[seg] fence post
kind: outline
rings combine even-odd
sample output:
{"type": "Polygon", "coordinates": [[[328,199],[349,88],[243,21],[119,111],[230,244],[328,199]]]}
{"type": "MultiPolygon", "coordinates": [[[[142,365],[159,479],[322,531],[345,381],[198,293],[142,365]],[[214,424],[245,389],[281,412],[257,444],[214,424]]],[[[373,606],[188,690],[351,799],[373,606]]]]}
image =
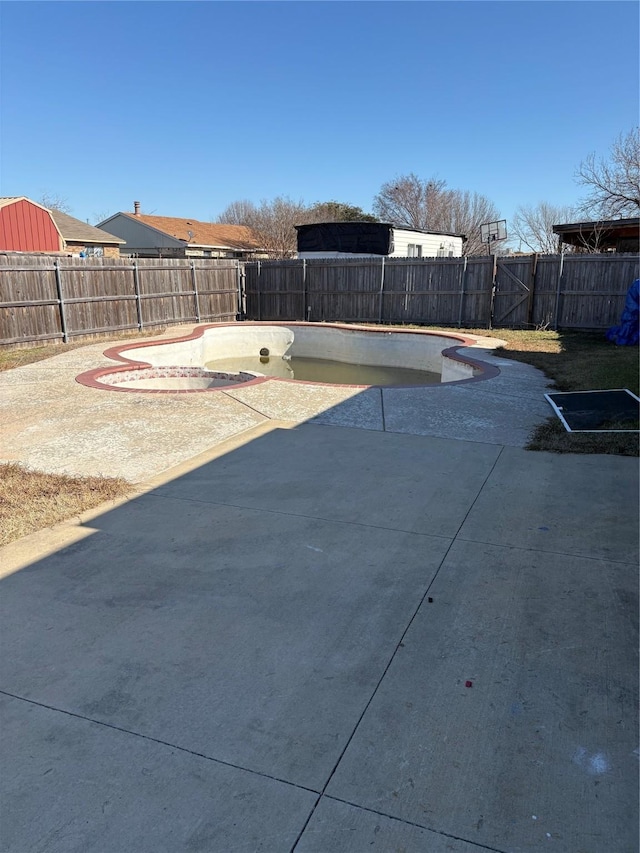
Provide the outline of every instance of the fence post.
{"type": "Polygon", "coordinates": [[[381,271],[381,279],[379,295],[379,322],[381,325],[383,318],[383,296],[385,276],[385,257],[383,254],[382,258],[381,271]]]}
{"type": "Polygon", "coordinates": [[[195,261],[190,261],[191,274],[192,288],[194,292],[194,300],[196,319],[197,322],[200,323],[200,310],[198,293],[197,286],[196,276],[195,261]]]}
{"type": "Polygon", "coordinates": [[[538,254],[533,252],[530,280],[530,284],[528,297],[527,314],[527,325],[529,326],[533,325],[534,303],[534,297],[536,281],[538,258],[538,254]]]}
{"type": "Polygon", "coordinates": [[[261,263],[259,259],[257,262],[257,270],[256,283],[257,287],[258,317],[258,321],[261,321],[261,288],[260,284],[261,272],[261,263]]]}
{"type": "Polygon", "coordinates": [[[134,289],[136,300],[136,304],[137,320],[139,329],[143,330],[143,324],[141,306],[141,299],[140,295],[139,278],[138,262],[136,258],[133,263],[134,285],[134,289]]]}
{"type": "Polygon", "coordinates": [[[458,325],[459,329],[462,325],[462,323],[464,304],[465,289],[467,266],[468,260],[467,256],[464,256],[464,259],[461,277],[460,294],[459,314],[458,321],[458,325]]]}
{"type": "Polygon", "coordinates": [[[236,320],[242,320],[244,314],[243,307],[243,290],[242,283],[243,275],[241,269],[241,264],[239,260],[236,263],[237,298],[237,305],[236,320]]]}
{"type": "Polygon", "coordinates": [[[489,312],[488,329],[491,330],[494,313],[494,307],[496,291],[497,263],[497,257],[495,253],[490,256],[492,260],[491,275],[491,292],[489,312]]]}
{"type": "Polygon", "coordinates": [[[65,309],[62,282],[61,272],[58,259],[54,261],[56,286],[59,304],[59,308],[61,325],[61,330],[63,334],[63,342],[67,343],[69,338],[67,330],[66,316],[65,309]]]}
{"type": "Polygon", "coordinates": [[[555,305],[554,310],[554,330],[558,331],[559,312],[561,289],[561,283],[563,274],[564,258],[564,253],[560,253],[560,263],[557,281],[555,305]]]}
{"type": "Polygon", "coordinates": [[[302,320],[305,321],[309,312],[307,312],[307,308],[306,301],[307,303],[306,288],[306,260],[307,259],[303,258],[303,264],[302,271],[303,269],[302,294],[303,298],[302,301],[303,305],[303,309],[302,313],[303,315],[302,320]]]}

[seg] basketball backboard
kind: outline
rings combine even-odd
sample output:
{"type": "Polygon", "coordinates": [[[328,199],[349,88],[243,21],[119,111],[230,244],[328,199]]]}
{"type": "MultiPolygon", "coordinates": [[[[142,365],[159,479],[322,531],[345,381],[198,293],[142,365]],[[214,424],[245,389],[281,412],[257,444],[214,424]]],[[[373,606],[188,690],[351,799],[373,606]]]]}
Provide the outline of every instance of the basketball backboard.
{"type": "Polygon", "coordinates": [[[487,223],[481,225],[481,239],[482,243],[492,243],[498,241],[507,239],[506,219],[487,223]]]}

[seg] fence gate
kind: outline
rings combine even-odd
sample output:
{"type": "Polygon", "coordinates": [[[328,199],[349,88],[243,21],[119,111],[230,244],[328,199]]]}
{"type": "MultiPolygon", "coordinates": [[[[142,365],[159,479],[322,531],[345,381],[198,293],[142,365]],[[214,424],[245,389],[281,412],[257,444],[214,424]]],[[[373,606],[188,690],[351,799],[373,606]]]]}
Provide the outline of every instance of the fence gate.
{"type": "Polygon", "coordinates": [[[524,257],[496,257],[495,289],[491,323],[491,327],[508,326],[516,328],[533,325],[534,293],[535,278],[538,256],[535,254],[524,257]]]}

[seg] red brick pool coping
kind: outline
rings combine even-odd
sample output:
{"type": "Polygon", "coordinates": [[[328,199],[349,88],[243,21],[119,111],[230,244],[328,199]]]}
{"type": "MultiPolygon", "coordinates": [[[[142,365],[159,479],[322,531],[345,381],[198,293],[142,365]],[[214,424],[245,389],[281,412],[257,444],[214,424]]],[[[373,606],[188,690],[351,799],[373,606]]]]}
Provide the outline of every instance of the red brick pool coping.
{"type": "Polygon", "coordinates": [[[137,343],[118,345],[104,351],[105,356],[117,362],[125,362],[122,366],[104,367],[92,369],[76,376],[76,381],[85,386],[102,390],[130,393],[175,394],[215,392],[258,385],[268,382],[289,383],[297,385],[312,385],[363,389],[381,387],[406,388],[428,388],[475,383],[493,378],[500,374],[499,368],[481,360],[460,355],[459,350],[473,345],[477,338],[455,333],[408,329],[369,327],[339,324],[296,322],[261,322],[247,321],[240,323],[207,324],[198,327],[189,334],[181,337],[152,339],[137,343]],[[226,373],[199,368],[175,366],[154,367],[149,363],[127,358],[123,353],[144,348],[185,342],[199,338],[209,329],[255,327],[264,326],[331,328],[346,331],[367,332],[373,334],[386,334],[393,333],[444,338],[459,341],[457,345],[442,350],[442,355],[454,361],[468,365],[480,371],[481,375],[465,379],[443,382],[436,385],[398,385],[390,386],[335,384],[266,376],[256,377],[250,380],[207,388],[159,389],[123,387],[118,384],[110,384],[102,379],[124,373],[131,374],[119,381],[128,381],[137,374],[140,378],[188,377],[207,378],[223,377],[226,373]]]}

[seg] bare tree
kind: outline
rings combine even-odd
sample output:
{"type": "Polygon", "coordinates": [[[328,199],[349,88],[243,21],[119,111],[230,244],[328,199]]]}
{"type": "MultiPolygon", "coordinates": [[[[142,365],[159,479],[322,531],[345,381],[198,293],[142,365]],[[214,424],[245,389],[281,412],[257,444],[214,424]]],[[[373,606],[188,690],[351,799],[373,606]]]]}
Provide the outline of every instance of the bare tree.
{"type": "Polygon", "coordinates": [[[613,144],[608,159],[597,159],[594,153],[590,154],[580,166],[576,174],[577,182],[588,189],[588,194],[579,209],[582,214],[595,219],[611,219],[638,216],[640,212],[640,131],[637,127],[626,134],[621,134],[613,144]]]}
{"type": "Polygon", "coordinates": [[[237,200],[228,205],[226,209],[214,220],[221,224],[225,224],[246,225],[249,218],[253,215],[255,215],[256,209],[255,205],[250,200],[237,200]]]}
{"type": "Polygon", "coordinates": [[[108,211],[103,209],[102,211],[94,212],[92,214],[92,220],[94,224],[94,227],[98,227],[99,223],[103,222],[113,216],[113,211],[111,210],[108,211]]]}
{"type": "Polygon", "coordinates": [[[513,218],[510,224],[511,236],[516,238],[522,244],[532,251],[547,254],[554,254],[558,252],[559,238],[553,231],[553,225],[571,222],[575,214],[574,209],[568,206],[557,206],[541,201],[537,205],[523,206],[517,207],[513,218]]]}
{"type": "Polygon", "coordinates": [[[422,230],[442,231],[463,234],[467,237],[463,250],[466,255],[482,254],[480,227],[483,223],[499,220],[499,214],[494,204],[484,196],[466,191],[447,189],[446,181],[434,178],[423,180],[412,174],[385,183],[374,200],[374,211],[382,220],[422,230]]]}
{"type": "Polygon", "coordinates": [[[46,208],[50,210],[55,210],[69,214],[72,209],[68,201],[68,199],[58,194],[54,193],[44,192],[39,200],[39,203],[46,208]]]}
{"type": "Polygon", "coordinates": [[[294,256],[297,250],[297,236],[294,226],[301,223],[308,208],[302,201],[295,202],[287,197],[280,196],[271,201],[262,200],[258,207],[247,201],[234,202],[219,216],[217,221],[229,224],[240,224],[250,228],[263,249],[273,258],[289,258],[294,256]]]}
{"type": "Polygon", "coordinates": [[[481,194],[466,191],[454,190],[451,194],[447,211],[441,222],[445,223],[445,227],[438,229],[466,235],[467,239],[463,247],[463,254],[467,256],[482,254],[486,251],[481,239],[481,225],[490,222],[494,222],[500,219],[499,211],[491,201],[481,194]]]}
{"type": "Polygon", "coordinates": [[[375,197],[373,206],[375,214],[383,221],[423,230],[437,227],[434,223],[439,220],[442,206],[448,193],[445,181],[433,178],[425,181],[412,173],[385,183],[375,197]]]}

